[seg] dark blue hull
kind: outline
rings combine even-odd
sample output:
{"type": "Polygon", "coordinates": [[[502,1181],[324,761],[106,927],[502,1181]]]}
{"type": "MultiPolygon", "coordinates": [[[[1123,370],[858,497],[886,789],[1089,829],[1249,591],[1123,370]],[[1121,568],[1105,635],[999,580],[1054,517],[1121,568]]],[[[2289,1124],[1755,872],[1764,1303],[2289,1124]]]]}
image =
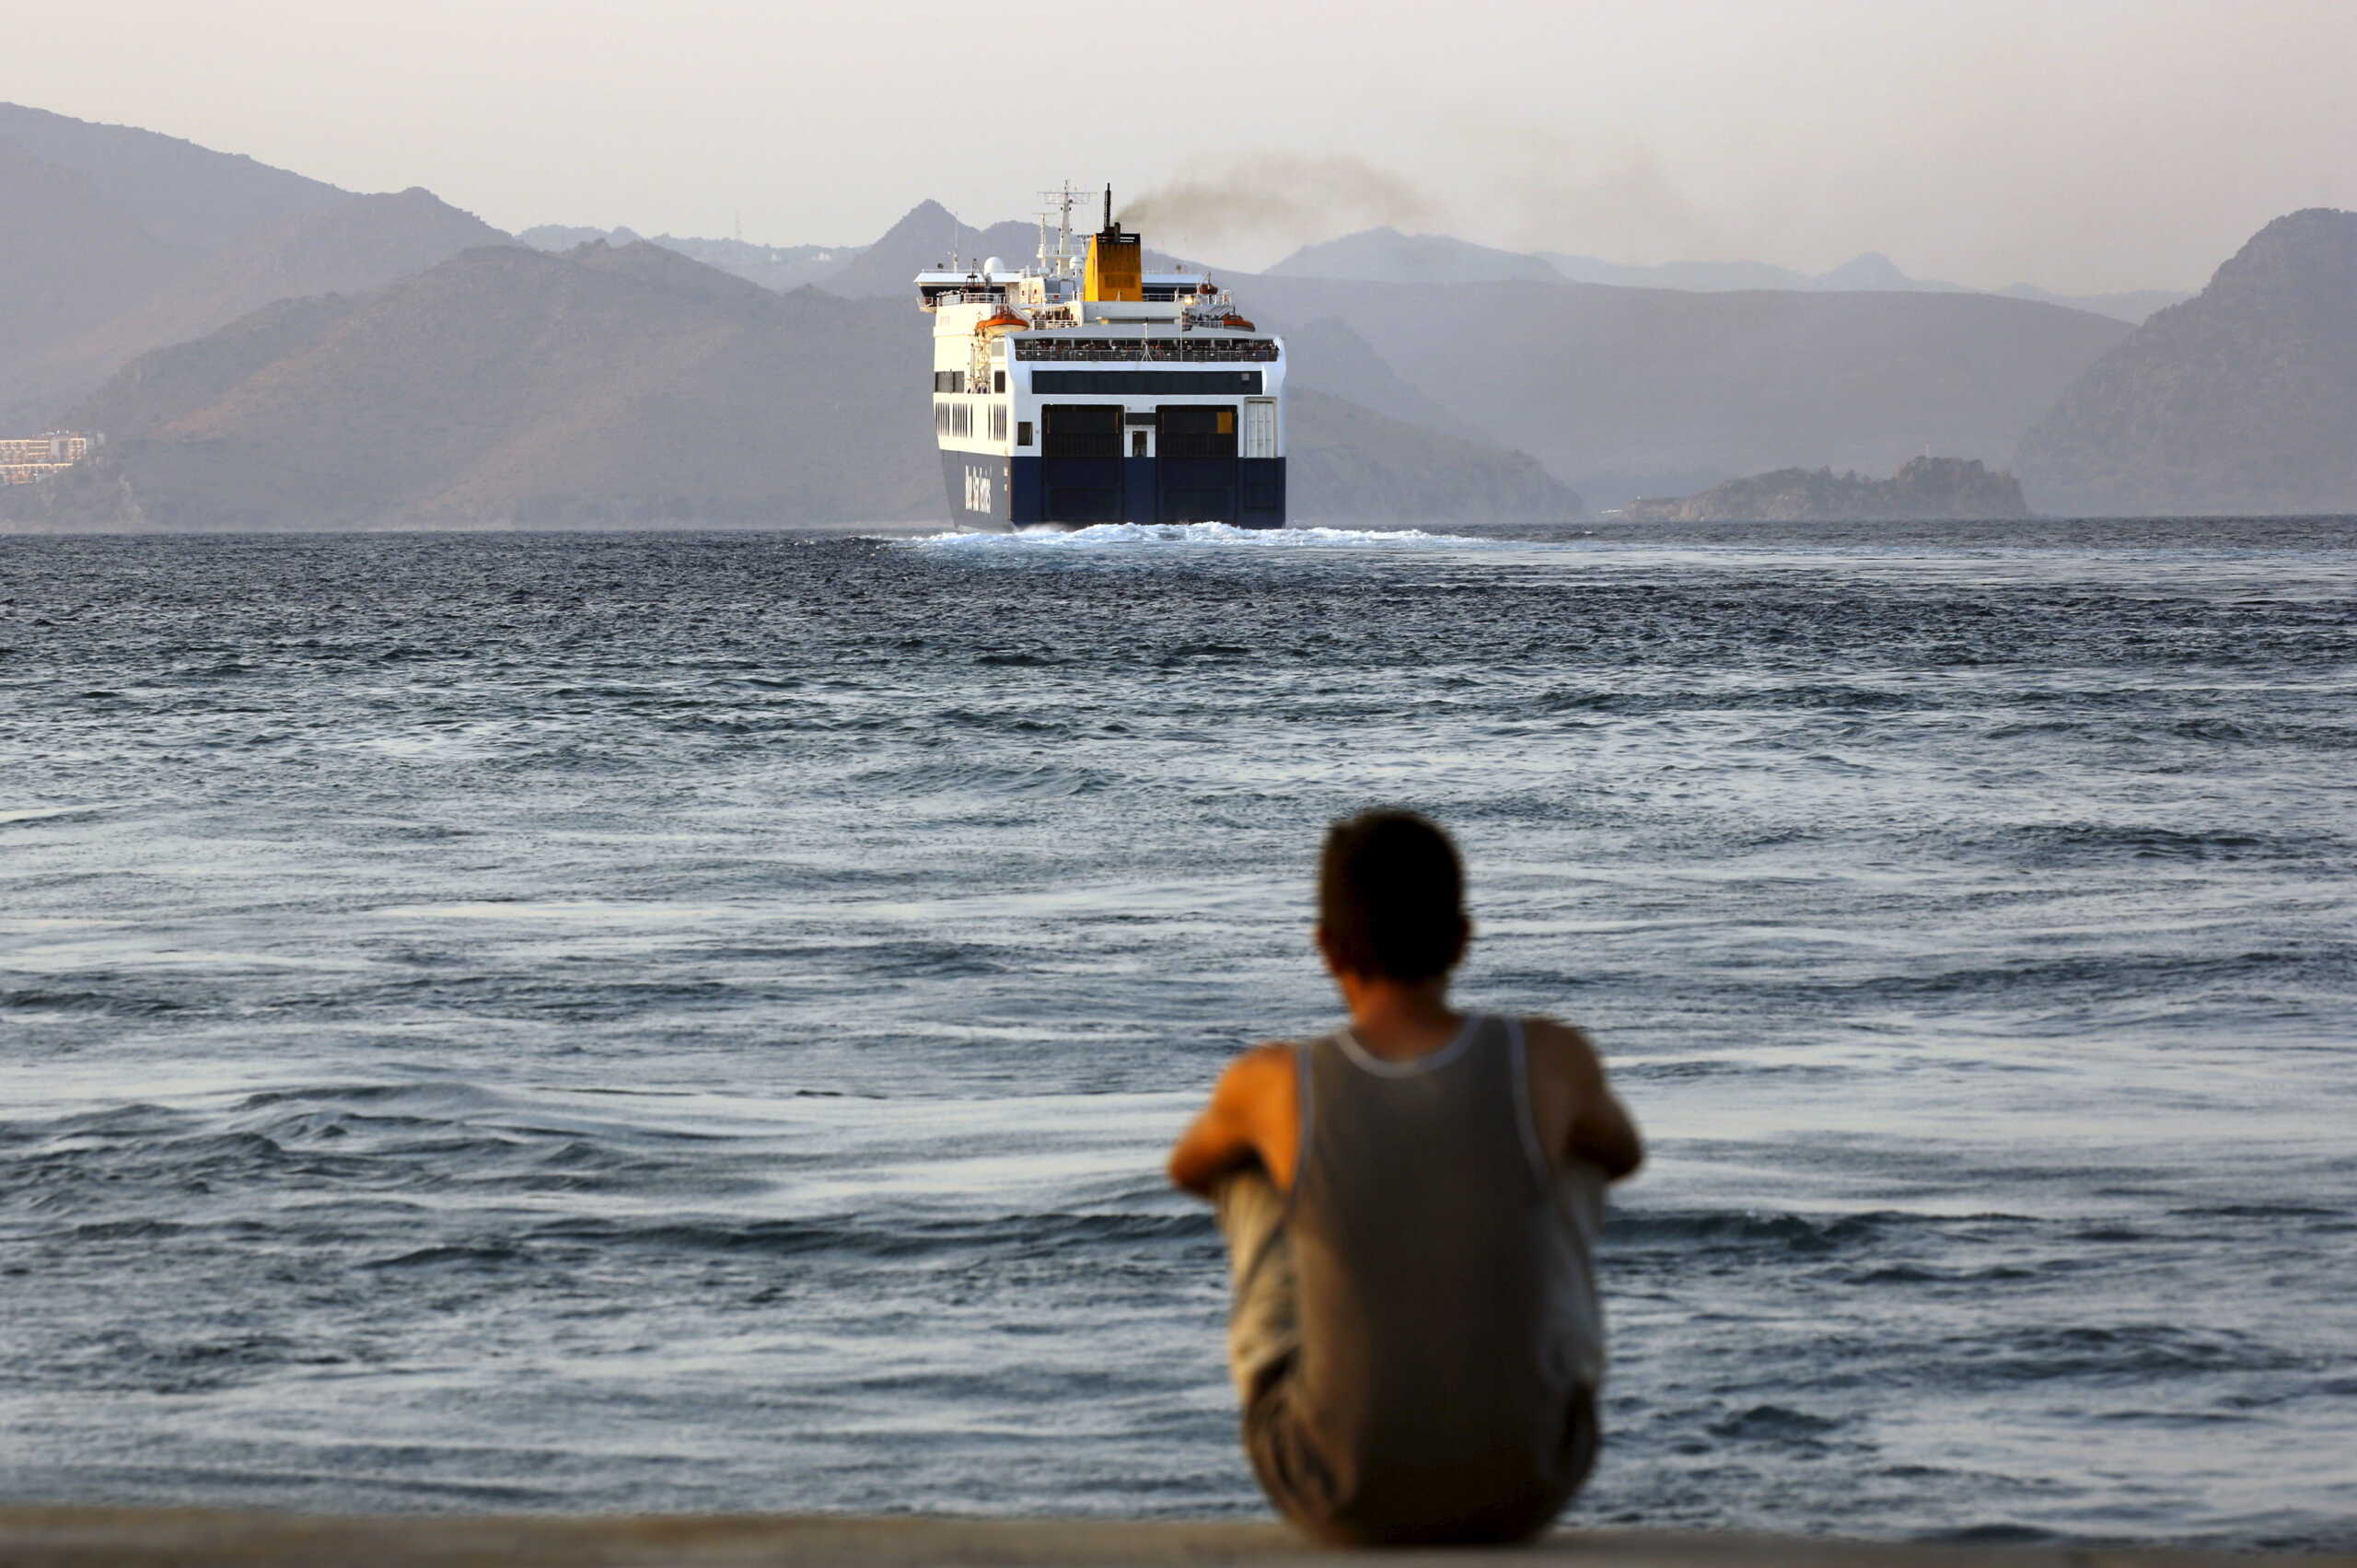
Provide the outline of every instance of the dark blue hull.
{"type": "Polygon", "coordinates": [[[1178,524],[1214,521],[1246,528],[1277,528],[1285,524],[1285,459],[1118,457],[1107,458],[1051,458],[943,451],[943,470],[951,519],[963,528],[1002,531],[1030,527],[1084,527],[1105,523],[1178,524]]]}

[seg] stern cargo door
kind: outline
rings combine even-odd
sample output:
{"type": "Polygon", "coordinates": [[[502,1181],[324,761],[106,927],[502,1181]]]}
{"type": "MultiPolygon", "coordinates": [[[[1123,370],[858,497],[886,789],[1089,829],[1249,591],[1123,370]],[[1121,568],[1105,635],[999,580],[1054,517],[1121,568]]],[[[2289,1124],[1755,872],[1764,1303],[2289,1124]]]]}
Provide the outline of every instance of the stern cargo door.
{"type": "Polygon", "coordinates": [[[1081,524],[1126,521],[1122,490],[1122,408],[1119,405],[1048,405],[1041,408],[1041,496],[1043,522],[1081,524]]]}
{"type": "Polygon", "coordinates": [[[1196,406],[1165,405],[1159,409],[1158,452],[1159,521],[1164,523],[1238,522],[1239,513],[1237,492],[1238,432],[1237,410],[1233,406],[1196,406]]]}

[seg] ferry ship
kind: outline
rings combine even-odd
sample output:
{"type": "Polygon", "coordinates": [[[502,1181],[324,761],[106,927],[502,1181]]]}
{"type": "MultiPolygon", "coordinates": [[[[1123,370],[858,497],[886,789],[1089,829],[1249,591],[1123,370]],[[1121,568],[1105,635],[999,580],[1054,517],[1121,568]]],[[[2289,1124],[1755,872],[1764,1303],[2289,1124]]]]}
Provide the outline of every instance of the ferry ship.
{"type": "Polygon", "coordinates": [[[1145,272],[1140,236],[1117,225],[1108,186],[1103,226],[1075,253],[1072,220],[1075,195],[1069,186],[1049,198],[1062,209],[1052,233],[1044,215],[1034,262],[1014,269],[995,256],[970,268],[952,262],[917,274],[921,308],[934,318],[934,413],[951,518],[963,528],[998,530],[1129,522],[1153,525],[1219,522],[1248,528],[1283,528],[1285,515],[1283,343],[1237,314],[1232,297],[1203,273],[1145,272]]]}

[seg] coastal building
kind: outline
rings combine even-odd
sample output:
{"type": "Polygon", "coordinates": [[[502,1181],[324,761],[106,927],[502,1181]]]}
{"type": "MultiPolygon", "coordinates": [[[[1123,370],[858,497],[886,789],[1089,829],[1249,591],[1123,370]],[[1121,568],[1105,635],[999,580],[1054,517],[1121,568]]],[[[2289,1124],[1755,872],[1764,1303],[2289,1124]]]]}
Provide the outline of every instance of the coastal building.
{"type": "Polygon", "coordinates": [[[0,483],[16,484],[29,483],[57,474],[86,459],[102,442],[103,437],[55,431],[31,437],[0,438],[0,483]]]}

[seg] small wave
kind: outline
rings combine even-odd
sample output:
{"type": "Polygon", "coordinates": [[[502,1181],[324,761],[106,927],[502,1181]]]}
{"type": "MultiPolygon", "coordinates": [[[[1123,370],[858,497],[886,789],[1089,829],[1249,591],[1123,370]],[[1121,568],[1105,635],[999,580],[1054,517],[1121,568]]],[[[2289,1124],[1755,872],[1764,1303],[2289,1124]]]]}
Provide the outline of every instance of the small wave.
{"type": "Polygon", "coordinates": [[[1607,1241],[1613,1248],[1692,1249],[1717,1248],[1779,1248],[1800,1252],[1823,1252],[1868,1240],[1891,1227],[1919,1217],[1887,1212],[1815,1217],[1787,1213],[1729,1211],[1622,1211],[1612,1214],[1607,1227],[1607,1241]]]}
{"type": "Polygon", "coordinates": [[[2066,1379],[2131,1385],[2194,1374],[2288,1370],[2302,1365],[2297,1355],[2237,1331],[2182,1329],[2163,1325],[2135,1324],[2111,1328],[2086,1326],[2039,1329],[1996,1338],[1952,1342],[1948,1364],[1994,1380],[2029,1382],[2066,1379]]]}
{"type": "Polygon", "coordinates": [[[1214,1225],[1207,1214],[1188,1212],[1174,1214],[1106,1213],[1009,1214],[983,1217],[871,1221],[855,1218],[732,1222],[669,1218],[641,1222],[593,1219],[557,1221],[534,1229],[531,1239],[696,1252],[749,1252],[783,1256],[836,1252],[873,1260],[906,1260],[971,1251],[1000,1259],[1066,1256],[1073,1249],[1153,1246],[1215,1238],[1214,1225]]]}
{"type": "Polygon", "coordinates": [[[454,1244],[435,1245],[364,1262],[359,1267],[373,1271],[428,1268],[479,1269],[497,1267],[523,1260],[526,1254],[515,1246],[503,1243],[482,1244],[454,1244]]]}
{"type": "Polygon", "coordinates": [[[1044,762],[1028,766],[962,761],[866,771],[849,779],[849,786],[863,797],[970,795],[1004,798],[1060,798],[1102,792],[1117,783],[1113,776],[1098,771],[1044,762]]]}
{"type": "Polygon", "coordinates": [[[30,807],[0,810],[0,828],[13,828],[35,823],[51,824],[97,817],[103,814],[105,807],[97,806],[60,806],[56,807],[30,807]]]}
{"type": "Polygon", "coordinates": [[[165,997],[116,994],[102,992],[29,989],[0,992],[0,1009],[43,1014],[112,1014],[137,1016],[157,1016],[183,1011],[183,1004],[165,997]]]}
{"type": "Polygon", "coordinates": [[[2133,858],[2204,859],[2268,855],[2289,858],[2313,854],[2316,846],[2305,840],[2290,840],[2234,829],[2187,830],[2146,824],[2077,822],[2061,824],[2028,824],[2015,830],[2020,848],[2043,859],[2122,855],[2133,858]]]}
{"type": "Polygon", "coordinates": [[[1922,1543],[1950,1546],[2026,1547],[2056,1542],[2068,1539],[2052,1530],[2014,1523],[1987,1523],[1920,1532],[1913,1539],[1922,1543]]]}
{"type": "Polygon", "coordinates": [[[894,541],[905,547],[989,553],[1046,550],[1089,550],[1127,547],[1171,548],[1236,547],[1299,549],[1490,550],[1535,548],[1527,542],[1434,533],[1413,528],[1396,530],[1352,529],[1321,527],[1248,529],[1215,521],[1183,525],[1101,524],[1068,530],[1040,528],[1007,533],[946,533],[894,541]]]}
{"type": "Polygon", "coordinates": [[[1934,1267],[1930,1265],[1901,1263],[1866,1269],[1849,1276],[1847,1282],[1854,1285],[1955,1284],[1981,1284],[2016,1282],[2037,1278],[2037,1270],[2012,1264],[2001,1264],[1980,1268],[1934,1267]]]}
{"type": "Polygon", "coordinates": [[[1779,1444],[1813,1441],[1840,1428],[1845,1423],[1840,1418],[1823,1416],[1771,1404],[1761,1404],[1709,1423],[1708,1433],[1724,1440],[1779,1444]]]}

